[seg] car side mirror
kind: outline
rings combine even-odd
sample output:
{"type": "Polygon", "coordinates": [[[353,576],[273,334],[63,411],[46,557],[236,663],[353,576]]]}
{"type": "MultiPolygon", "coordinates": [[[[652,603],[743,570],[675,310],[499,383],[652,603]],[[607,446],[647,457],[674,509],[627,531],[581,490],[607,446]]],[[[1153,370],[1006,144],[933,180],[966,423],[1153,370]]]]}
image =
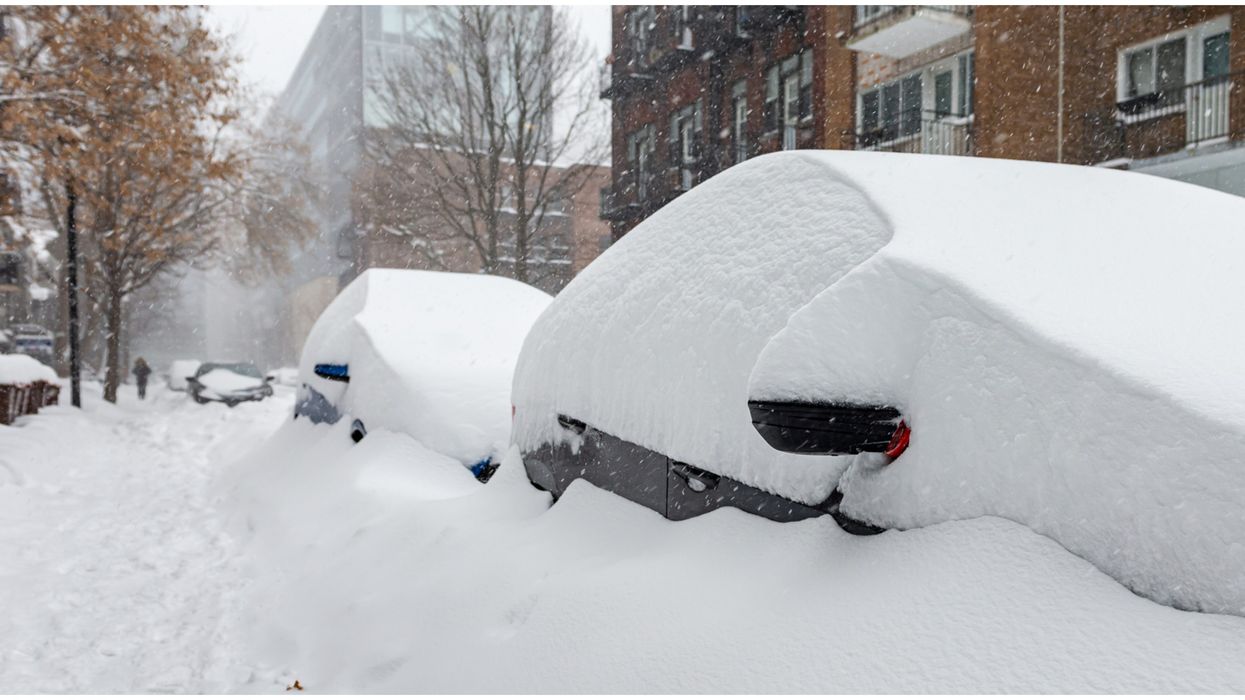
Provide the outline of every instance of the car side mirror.
{"type": "Polygon", "coordinates": [[[264,381],[265,383],[269,383],[274,382],[276,378],[275,375],[269,374],[264,377],[264,381]]]}
{"type": "Polygon", "coordinates": [[[185,378],[187,382],[195,382],[196,378],[192,376],[188,376],[185,378]]]}

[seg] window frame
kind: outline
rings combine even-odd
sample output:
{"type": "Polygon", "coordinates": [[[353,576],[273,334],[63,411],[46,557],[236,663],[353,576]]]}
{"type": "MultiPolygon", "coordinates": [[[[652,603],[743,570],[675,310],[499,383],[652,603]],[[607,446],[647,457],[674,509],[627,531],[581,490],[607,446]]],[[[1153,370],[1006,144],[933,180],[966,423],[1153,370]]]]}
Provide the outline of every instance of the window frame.
{"type": "Polygon", "coordinates": [[[1228,35],[1228,49],[1229,61],[1227,74],[1231,73],[1230,53],[1231,45],[1231,15],[1225,14],[1211,20],[1153,37],[1117,49],[1116,104],[1154,94],[1160,94],[1158,66],[1160,47],[1178,40],[1184,42],[1184,75],[1179,87],[1179,100],[1139,114],[1127,114],[1118,110],[1118,116],[1124,123],[1129,124],[1179,113],[1186,111],[1186,92],[1190,86],[1206,80],[1223,77],[1204,78],[1205,40],[1224,34],[1228,35]],[[1154,84],[1152,92],[1130,95],[1130,65],[1132,56],[1150,50],[1150,63],[1154,84]]]}
{"type": "Polygon", "coordinates": [[[975,66],[975,49],[968,49],[914,70],[900,74],[866,88],[857,88],[856,111],[857,136],[868,140],[869,146],[889,144],[920,136],[922,122],[928,118],[937,121],[970,123],[974,120],[975,66]],[[907,127],[913,123],[903,121],[911,110],[906,103],[904,83],[914,78],[920,78],[919,117],[913,129],[907,127]],[[967,110],[963,112],[937,113],[936,90],[937,75],[951,74],[951,92],[950,103],[953,110],[967,110]],[[892,118],[886,106],[887,96],[898,93],[898,116],[892,118]],[[869,115],[875,116],[876,122],[869,130],[869,115]],[[871,101],[876,103],[872,109],[865,109],[871,101]],[[877,136],[869,140],[872,132],[877,136]]]}

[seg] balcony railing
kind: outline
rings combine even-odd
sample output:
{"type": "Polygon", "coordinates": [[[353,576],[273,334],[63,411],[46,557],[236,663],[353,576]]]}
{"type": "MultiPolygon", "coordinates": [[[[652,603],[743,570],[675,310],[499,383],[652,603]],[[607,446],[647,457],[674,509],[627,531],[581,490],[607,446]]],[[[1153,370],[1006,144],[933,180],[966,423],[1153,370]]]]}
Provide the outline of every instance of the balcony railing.
{"type": "Polygon", "coordinates": [[[922,112],[914,111],[900,115],[900,119],[887,122],[875,128],[859,132],[854,135],[853,149],[858,150],[881,151],[946,155],[973,155],[972,117],[928,111],[922,112]]]}
{"type": "Polygon", "coordinates": [[[885,19],[903,11],[911,12],[921,8],[927,8],[945,13],[970,17],[972,13],[972,6],[960,5],[934,5],[912,6],[880,5],[858,5],[856,9],[854,26],[858,29],[877,21],[885,19]]]}
{"type": "Polygon", "coordinates": [[[1245,72],[1214,77],[1179,87],[1129,98],[1117,103],[1117,119],[1127,132],[1152,132],[1150,150],[1171,150],[1227,137],[1230,132],[1230,99],[1234,84],[1245,72]],[[1179,119],[1182,114],[1184,123],[1183,135],[1178,126],[1170,123],[1179,119]]]}

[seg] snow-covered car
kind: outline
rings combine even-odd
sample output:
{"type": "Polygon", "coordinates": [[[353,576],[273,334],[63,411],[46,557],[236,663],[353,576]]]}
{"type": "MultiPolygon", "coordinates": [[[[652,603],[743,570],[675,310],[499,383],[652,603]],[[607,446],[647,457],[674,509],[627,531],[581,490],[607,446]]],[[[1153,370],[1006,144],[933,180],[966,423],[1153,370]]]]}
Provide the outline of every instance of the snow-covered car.
{"type": "Polygon", "coordinates": [[[231,407],[243,402],[263,400],[273,395],[273,390],[269,382],[252,362],[205,362],[198,367],[194,374],[186,377],[189,393],[195,402],[202,404],[214,401],[224,403],[231,407]]]}
{"type": "Polygon", "coordinates": [[[183,359],[174,361],[170,364],[167,376],[167,382],[169,390],[178,391],[188,391],[188,378],[194,376],[202,363],[198,360],[183,359]]]}
{"type": "Polygon", "coordinates": [[[480,479],[487,480],[509,444],[511,410],[510,393],[515,361],[529,328],[550,302],[550,296],[519,281],[488,275],[370,268],[347,286],[324,311],[311,330],[301,358],[295,417],[305,416],[314,422],[336,423],[343,415],[351,418],[351,436],[357,443],[371,430],[384,429],[407,434],[429,448],[464,463],[480,479]]]}
{"type": "Polygon", "coordinates": [[[1245,386],[1239,354],[1245,332],[1239,301],[1245,297],[1245,239],[1231,222],[1245,221],[1245,200],[1202,187],[1135,173],[1002,160],[820,152],[800,157],[825,167],[816,184],[851,191],[824,234],[850,241],[861,235],[852,218],[870,218],[886,229],[888,244],[797,310],[763,350],[751,375],[749,395],[758,427],[776,446],[799,453],[828,452],[836,424],[813,416],[854,406],[891,407],[910,430],[910,446],[896,459],[869,453],[851,459],[840,485],[843,512],[878,527],[909,528],[986,515],[1004,516],[1048,536],[1147,598],[1186,609],[1245,614],[1245,386]]]}
{"type": "Polygon", "coordinates": [[[54,360],[54,341],[53,334],[45,328],[36,324],[15,324],[10,330],[12,352],[27,355],[46,364],[52,364],[54,360]]]}
{"type": "Polygon", "coordinates": [[[780,521],[828,510],[859,533],[989,515],[1008,517],[1052,538],[1141,595],[1180,608],[1245,614],[1245,375],[1236,356],[1245,332],[1239,301],[1245,297],[1245,240],[1228,223],[1245,220],[1245,199],[1133,172],[1008,161],[852,152],[803,152],[763,156],[729,170],[679,198],[640,225],[572,281],[533,328],[516,369],[514,437],[532,482],[557,494],[580,477],[678,519],[730,504],[780,521]]]}
{"type": "Polygon", "coordinates": [[[531,483],[559,495],[580,478],[649,507],[671,519],[684,519],[728,505],[775,520],[795,520],[838,513],[836,486],[845,458],[789,454],[773,450],[752,427],[747,402],[748,378],[760,350],[795,310],[886,244],[889,234],[881,221],[843,209],[855,193],[828,180],[825,165],[811,158],[754,158],[703,183],[642,222],[571,281],[532,328],[516,367],[514,437],[531,483]],[[854,226],[858,235],[848,239],[826,233],[841,225],[854,226]]]}

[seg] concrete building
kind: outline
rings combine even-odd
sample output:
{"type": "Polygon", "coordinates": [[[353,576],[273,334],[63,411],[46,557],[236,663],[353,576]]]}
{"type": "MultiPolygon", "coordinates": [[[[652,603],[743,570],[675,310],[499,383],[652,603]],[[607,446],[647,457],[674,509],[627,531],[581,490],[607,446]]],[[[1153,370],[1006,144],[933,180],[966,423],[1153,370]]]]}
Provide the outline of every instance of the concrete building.
{"type": "Polygon", "coordinates": [[[872,150],[1026,159],[1133,169],[1245,196],[1245,93],[1238,84],[1245,69],[1245,43],[1232,40],[1232,26],[1245,23],[1245,8],[1204,6],[881,6],[737,8],[733,7],[615,6],[612,77],[602,96],[612,98],[615,173],[612,186],[603,193],[603,211],[619,236],[687,187],[741,158],[789,147],[872,150]],[[791,95],[807,82],[812,85],[811,107],[791,95]],[[801,58],[797,80],[794,54],[812,51],[810,77],[801,58]],[[747,27],[753,12],[765,17],[764,29],[747,27]],[[691,129],[683,122],[692,98],[691,129]],[[699,128],[702,100],[707,125],[699,128]]]}
{"type": "MultiPolygon", "coordinates": [[[[376,215],[368,211],[367,201],[380,201],[398,211],[418,205],[414,200],[418,182],[403,191],[386,192],[371,198],[360,196],[359,188],[372,186],[366,172],[365,146],[368,139],[384,138],[386,125],[379,90],[384,90],[384,79],[390,67],[402,61],[417,43],[429,9],[422,7],[378,6],[329,6],[274,110],[300,127],[316,162],[327,176],[327,206],[317,243],[295,267],[301,272],[291,287],[291,294],[313,293],[320,299],[325,286],[314,281],[321,278],[335,278],[338,288],[369,267],[426,268],[470,272],[481,270],[480,256],[466,243],[458,240],[433,263],[421,249],[422,243],[392,226],[376,225],[376,215]]],[[[542,244],[542,256],[537,262],[536,285],[555,293],[572,277],[579,260],[597,255],[605,226],[597,217],[593,216],[572,216],[554,211],[537,235],[542,244]]],[[[316,318],[310,311],[310,299],[293,299],[300,312],[290,318],[316,318]]],[[[289,329],[290,337],[300,336],[299,329],[289,329]]]]}

